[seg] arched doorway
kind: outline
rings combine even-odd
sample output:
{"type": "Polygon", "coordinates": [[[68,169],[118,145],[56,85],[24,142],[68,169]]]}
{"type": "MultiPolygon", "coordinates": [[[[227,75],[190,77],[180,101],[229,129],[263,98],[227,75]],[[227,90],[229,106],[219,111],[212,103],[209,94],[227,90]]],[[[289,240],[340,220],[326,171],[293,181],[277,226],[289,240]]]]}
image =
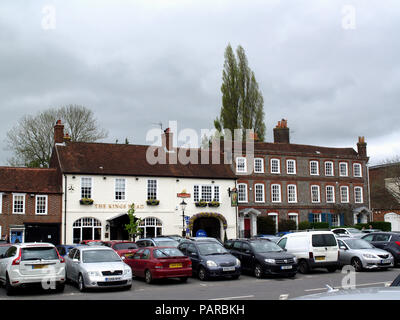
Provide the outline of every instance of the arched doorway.
{"type": "Polygon", "coordinates": [[[212,237],[223,240],[224,236],[223,231],[227,229],[227,224],[226,220],[223,215],[217,213],[203,212],[205,213],[200,213],[193,216],[191,218],[189,221],[189,228],[191,231],[192,236],[196,236],[196,233],[200,230],[204,230],[208,237],[212,237]]]}
{"type": "Polygon", "coordinates": [[[156,237],[162,235],[162,223],[159,219],[152,217],[147,217],[141,221],[139,229],[141,232],[141,237],[147,238],[152,237],[156,237]]]}
{"type": "Polygon", "coordinates": [[[73,242],[74,244],[78,243],[83,240],[101,240],[102,229],[102,225],[100,221],[94,218],[89,217],[85,217],[75,221],[73,225],[73,242]]]}

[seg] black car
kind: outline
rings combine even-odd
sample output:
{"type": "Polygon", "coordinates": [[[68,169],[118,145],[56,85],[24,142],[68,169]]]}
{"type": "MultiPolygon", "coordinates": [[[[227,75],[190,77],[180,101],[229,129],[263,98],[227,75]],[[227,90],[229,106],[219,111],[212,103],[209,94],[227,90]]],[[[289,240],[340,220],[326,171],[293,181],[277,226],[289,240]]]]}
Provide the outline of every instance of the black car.
{"type": "Polygon", "coordinates": [[[243,271],[248,271],[254,274],[258,279],[267,274],[283,275],[291,277],[295,276],[297,272],[297,261],[294,255],[287,253],[272,241],[268,240],[252,239],[238,239],[226,242],[225,247],[235,256],[241,261],[241,266],[243,271]]]}
{"type": "Polygon", "coordinates": [[[238,279],[241,273],[241,265],[240,260],[231,255],[222,245],[214,241],[200,241],[184,240],[178,247],[183,253],[191,259],[193,274],[195,274],[203,281],[212,278],[225,277],[229,277],[233,279],[238,279]]]}
{"type": "Polygon", "coordinates": [[[400,233],[394,232],[375,232],[366,235],[360,238],[369,242],[374,246],[389,252],[393,255],[394,259],[394,264],[396,265],[400,264],[400,233]]]}

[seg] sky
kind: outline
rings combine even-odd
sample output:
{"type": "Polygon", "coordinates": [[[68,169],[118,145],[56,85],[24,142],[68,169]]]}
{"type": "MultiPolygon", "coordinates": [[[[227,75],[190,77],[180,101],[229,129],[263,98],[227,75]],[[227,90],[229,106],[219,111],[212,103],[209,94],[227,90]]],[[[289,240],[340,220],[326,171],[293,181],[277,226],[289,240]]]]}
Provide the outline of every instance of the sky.
{"type": "Polygon", "coordinates": [[[225,47],[230,43],[234,50],[240,45],[244,48],[250,67],[254,72],[264,99],[266,131],[266,141],[273,142],[272,130],[280,119],[287,118],[291,143],[333,147],[355,147],[359,136],[365,136],[371,166],[387,159],[400,155],[400,36],[400,4],[397,0],[373,1],[355,0],[339,1],[309,0],[286,1],[272,0],[226,0],[152,0],[122,1],[56,0],[36,1],[8,0],[0,3],[0,165],[6,165],[12,154],[6,147],[6,133],[25,115],[34,115],[45,109],[72,104],[83,105],[93,110],[100,126],[109,132],[104,142],[126,141],[136,144],[147,144],[146,134],[161,122],[164,130],[171,121],[177,121],[179,130],[190,128],[200,133],[200,129],[212,129],[214,119],[219,115],[222,101],[221,89],[225,47]]]}

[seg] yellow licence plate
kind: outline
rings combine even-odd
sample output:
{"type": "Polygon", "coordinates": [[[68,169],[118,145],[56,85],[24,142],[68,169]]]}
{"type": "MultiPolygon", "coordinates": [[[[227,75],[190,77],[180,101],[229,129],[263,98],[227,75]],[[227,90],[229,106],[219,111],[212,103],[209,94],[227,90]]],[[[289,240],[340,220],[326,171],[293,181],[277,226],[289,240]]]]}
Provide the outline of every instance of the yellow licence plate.
{"type": "Polygon", "coordinates": [[[169,267],[172,268],[182,268],[182,263],[177,263],[173,264],[170,264],[169,267]]]}
{"type": "Polygon", "coordinates": [[[323,256],[318,256],[320,257],[315,257],[315,260],[320,261],[325,260],[325,257],[323,256]]]}
{"type": "Polygon", "coordinates": [[[32,269],[40,269],[47,268],[47,265],[34,265],[33,264],[32,269]]]}

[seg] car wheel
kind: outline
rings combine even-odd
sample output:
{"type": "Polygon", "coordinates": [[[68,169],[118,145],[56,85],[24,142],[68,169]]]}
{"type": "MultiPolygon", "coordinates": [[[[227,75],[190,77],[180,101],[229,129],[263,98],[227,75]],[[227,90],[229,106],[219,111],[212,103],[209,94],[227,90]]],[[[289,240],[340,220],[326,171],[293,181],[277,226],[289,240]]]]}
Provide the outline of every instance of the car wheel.
{"type": "Polygon", "coordinates": [[[12,296],[15,292],[15,288],[13,288],[10,282],[8,274],[6,276],[6,283],[5,285],[6,293],[8,296],[12,296]]]}
{"type": "Polygon", "coordinates": [[[263,273],[262,268],[260,264],[258,264],[255,266],[254,273],[255,277],[258,278],[262,278],[263,273]]]}
{"type": "Polygon", "coordinates": [[[300,273],[305,274],[309,273],[309,271],[310,269],[308,264],[307,261],[303,260],[302,259],[299,263],[299,267],[298,265],[299,271],[300,273]]]}
{"type": "Polygon", "coordinates": [[[208,279],[207,273],[204,267],[200,267],[198,274],[198,276],[201,281],[205,281],[208,280],[208,279]]]}
{"type": "Polygon", "coordinates": [[[362,268],[362,263],[360,259],[355,257],[351,260],[351,264],[354,268],[356,272],[358,272],[362,271],[363,267],[362,268]]]}
{"type": "Polygon", "coordinates": [[[147,284],[151,284],[153,281],[152,277],[151,272],[150,270],[146,270],[145,275],[145,281],[147,284]]]}
{"type": "Polygon", "coordinates": [[[183,277],[181,278],[180,279],[180,280],[182,283],[186,283],[188,279],[188,277],[183,277]]]}
{"type": "Polygon", "coordinates": [[[83,274],[79,274],[78,281],[78,287],[80,292],[84,292],[86,290],[83,276],[81,275],[83,274]]]}

